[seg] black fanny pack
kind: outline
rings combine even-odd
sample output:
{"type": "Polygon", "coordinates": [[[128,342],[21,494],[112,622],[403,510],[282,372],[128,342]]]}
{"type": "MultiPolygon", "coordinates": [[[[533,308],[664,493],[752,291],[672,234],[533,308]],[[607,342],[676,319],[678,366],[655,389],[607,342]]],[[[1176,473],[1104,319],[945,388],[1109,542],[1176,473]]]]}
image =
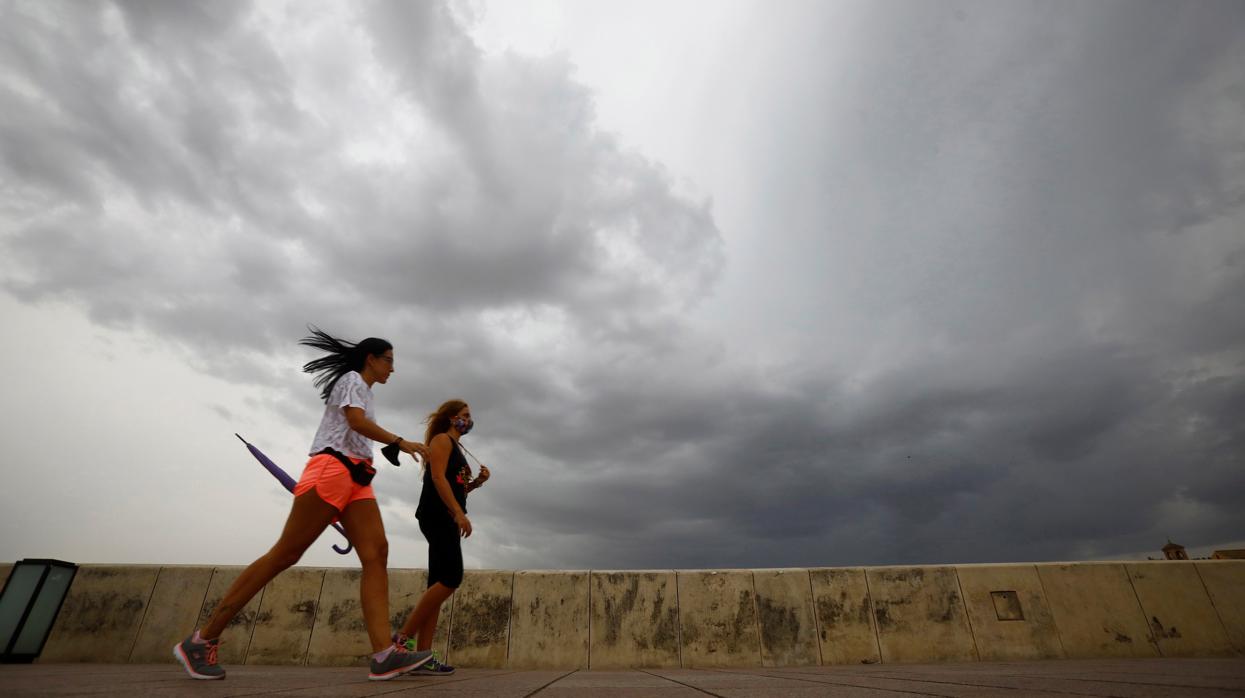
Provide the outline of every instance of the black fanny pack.
{"type": "Polygon", "coordinates": [[[354,483],[363,486],[368,486],[377,472],[364,461],[357,462],[357,463],[342,453],[330,447],[327,447],[315,455],[327,454],[332,456],[341,462],[348,470],[354,483]]]}

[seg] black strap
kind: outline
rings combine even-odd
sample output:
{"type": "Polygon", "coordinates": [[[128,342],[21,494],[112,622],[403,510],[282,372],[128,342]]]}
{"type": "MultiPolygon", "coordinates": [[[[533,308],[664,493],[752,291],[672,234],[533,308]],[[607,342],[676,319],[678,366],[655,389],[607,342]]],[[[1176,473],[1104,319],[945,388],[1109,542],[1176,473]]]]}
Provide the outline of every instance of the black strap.
{"type": "Polygon", "coordinates": [[[326,454],[332,456],[341,462],[349,471],[352,479],[355,483],[364,486],[369,485],[376,473],[375,469],[371,468],[365,461],[355,462],[344,454],[330,447],[327,447],[316,455],[326,454]]]}

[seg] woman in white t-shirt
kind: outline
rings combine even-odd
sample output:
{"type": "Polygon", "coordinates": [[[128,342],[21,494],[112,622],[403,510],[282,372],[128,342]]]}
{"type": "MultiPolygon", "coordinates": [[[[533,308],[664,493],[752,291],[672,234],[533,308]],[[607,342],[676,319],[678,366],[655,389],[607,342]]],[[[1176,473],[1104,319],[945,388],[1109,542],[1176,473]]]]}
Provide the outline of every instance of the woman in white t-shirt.
{"type": "Polygon", "coordinates": [[[297,562],[305,551],[335,519],[339,519],[360,559],[362,569],[361,606],[373,652],[369,679],[382,681],[417,669],[431,657],[431,652],[410,652],[394,645],[389,624],[387,569],[387,540],[372,486],[372,441],[395,445],[402,451],[426,459],[429,453],[424,444],[408,441],[380,427],[375,421],[372,399],[372,385],[386,382],[394,370],[393,347],[388,341],[372,337],[355,344],[337,339],[313,327],[312,334],[299,343],[328,353],[306,364],[303,370],[316,375],[315,383],[327,405],[310,449],[310,458],[295,489],[294,504],[278,541],[266,554],[247,567],[227,591],[204,626],[174,648],[174,655],[195,679],[223,679],[225,672],[216,661],[219,638],[231,619],[275,576],[297,562]]]}

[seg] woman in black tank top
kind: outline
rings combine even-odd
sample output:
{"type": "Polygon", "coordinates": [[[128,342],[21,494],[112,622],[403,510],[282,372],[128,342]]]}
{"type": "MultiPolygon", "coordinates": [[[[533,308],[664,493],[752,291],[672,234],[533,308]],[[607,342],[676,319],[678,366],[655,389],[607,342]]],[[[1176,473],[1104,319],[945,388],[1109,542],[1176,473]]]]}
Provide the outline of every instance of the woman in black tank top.
{"type": "MultiPolygon", "coordinates": [[[[428,416],[425,440],[431,452],[423,476],[423,486],[416,514],[421,530],[429,544],[429,554],[427,588],[396,638],[397,644],[427,650],[431,648],[441,605],[451,596],[461,583],[463,575],[461,539],[472,535],[472,525],[466,514],[467,494],[485,483],[489,477],[488,468],[481,464],[479,473],[474,475],[458,441],[474,426],[470,408],[463,400],[449,400],[428,416]]],[[[454,669],[434,659],[420,669],[419,673],[449,675],[454,669]]]]}
{"type": "MultiPolygon", "coordinates": [[[[417,519],[428,524],[455,526],[455,516],[442,500],[433,477],[433,468],[425,467],[423,475],[423,486],[416,514],[417,519]]],[[[445,478],[448,483],[454,499],[462,512],[466,514],[466,503],[467,483],[472,482],[472,472],[470,466],[456,440],[450,437],[451,449],[445,471],[445,478]]]]}

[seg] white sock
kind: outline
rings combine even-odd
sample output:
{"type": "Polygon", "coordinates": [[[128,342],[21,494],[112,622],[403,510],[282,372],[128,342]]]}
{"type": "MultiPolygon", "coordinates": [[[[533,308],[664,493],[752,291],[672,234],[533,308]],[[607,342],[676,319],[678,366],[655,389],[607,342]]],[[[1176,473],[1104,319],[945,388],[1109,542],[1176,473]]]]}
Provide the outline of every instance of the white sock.
{"type": "Polygon", "coordinates": [[[388,658],[395,648],[396,647],[392,645],[387,648],[381,651],[377,652],[372,655],[376,661],[383,661],[388,658]]]}

